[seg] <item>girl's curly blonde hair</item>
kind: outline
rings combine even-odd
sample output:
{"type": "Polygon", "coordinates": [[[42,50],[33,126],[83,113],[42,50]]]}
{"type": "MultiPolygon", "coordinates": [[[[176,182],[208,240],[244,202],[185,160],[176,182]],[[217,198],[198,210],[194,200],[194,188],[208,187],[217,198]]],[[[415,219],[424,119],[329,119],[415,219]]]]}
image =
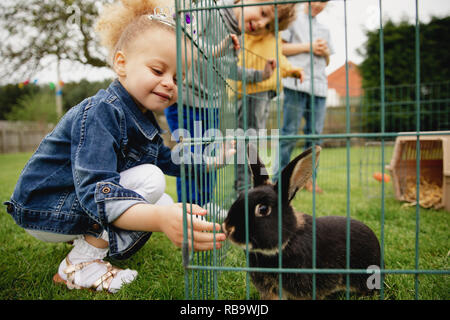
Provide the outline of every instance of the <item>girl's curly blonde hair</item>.
{"type": "MultiPolygon", "coordinates": [[[[140,34],[147,29],[155,25],[154,21],[148,19],[147,15],[154,14],[156,9],[165,7],[168,4],[160,0],[119,0],[114,3],[105,5],[96,24],[95,29],[100,36],[101,44],[108,50],[109,56],[108,61],[112,67],[114,57],[116,52],[123,49],[140,34]]],[[[171,28],[160,23],[157,26],[164,28],[171,28]]]]}

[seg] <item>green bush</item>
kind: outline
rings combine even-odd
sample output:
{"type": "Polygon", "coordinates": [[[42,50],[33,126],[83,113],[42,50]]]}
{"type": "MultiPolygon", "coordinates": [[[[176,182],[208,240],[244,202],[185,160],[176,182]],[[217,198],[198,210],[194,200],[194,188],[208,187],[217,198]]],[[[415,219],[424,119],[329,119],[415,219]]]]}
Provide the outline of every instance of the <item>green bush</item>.
{"type": "Polygon", "coordinates": [[[18,99],[17,104],[13,106],[12,110],[6,115],[6,119],[12,121],[30,121],[56,124],[58,120],[56,109],[56,102],[55,95],[50,90],[41,90],[37,92],[28,94],[18,99]]]}

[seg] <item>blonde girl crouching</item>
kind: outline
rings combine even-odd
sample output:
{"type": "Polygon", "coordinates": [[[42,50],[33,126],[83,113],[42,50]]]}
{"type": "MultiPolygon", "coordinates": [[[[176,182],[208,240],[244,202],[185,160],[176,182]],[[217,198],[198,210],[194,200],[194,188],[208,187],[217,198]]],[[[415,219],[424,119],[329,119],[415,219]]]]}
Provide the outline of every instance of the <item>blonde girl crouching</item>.
{"type": "MultiPolygon", "coordinates": [[[[103,260],[107,255],[114,259],[127,259],[146,243],[152,232],[163,232],[176,246],[181,247],[183,243],[183,212],[180,204],[175,204],[165,192],[165,175],[180,176],[180,166],[172,162],[170,149],[164,145],[160,135],[161,131],[153,112],[162,111],[177,100],[176,38],[174,20],[169,16],[154,14],[158,3],[146,0],[123,0],[105,7],[99,19],[96,29],[109,53],[109,61],[118,77],[108,88],[83,101],[69,110],[54,129],[42,142],[22,171],[10,201],[6,202],[7,209],[18,225],[37,238],[46,242],[74,241],[74,247],[59,265],[58,271],[53,278],[55,282],[65,283],[69,288],[101,290],[116,292],[126,283],[133,281],[138,273],[134,270],[117,268],[103,260]]],[[[211,250],[215,246],[219,249],[225,239],[225,234],[206,232],[220,229],[220,225],[207,222],[193,217],[188,226],[189,240],[194,233],[194,240],[189,242],[189,247],[195,250],[211,250]]],[[[207,211],[197,205],[188,206],[188,214],[205,215],[207,211]]]]}

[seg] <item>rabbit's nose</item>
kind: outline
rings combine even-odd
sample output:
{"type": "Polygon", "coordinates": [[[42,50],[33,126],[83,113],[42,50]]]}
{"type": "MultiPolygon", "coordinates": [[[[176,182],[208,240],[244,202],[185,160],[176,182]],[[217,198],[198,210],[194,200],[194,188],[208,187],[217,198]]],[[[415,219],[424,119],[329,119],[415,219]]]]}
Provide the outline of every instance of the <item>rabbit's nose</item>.
{"type": "Polygon", "coordinates": [[[235,228],[236,227],[229,227],[225,224],[227,223],[225,221],[222,225],[222,229],[226,236],[228,237],[234,232],[235,228]]]}
{"type": "Polygon", "coordinates": [[[226,229],[226,224],[225,222],[221,224],[221,231],[227,235],[228,237],[227,227],[226,229]]]}

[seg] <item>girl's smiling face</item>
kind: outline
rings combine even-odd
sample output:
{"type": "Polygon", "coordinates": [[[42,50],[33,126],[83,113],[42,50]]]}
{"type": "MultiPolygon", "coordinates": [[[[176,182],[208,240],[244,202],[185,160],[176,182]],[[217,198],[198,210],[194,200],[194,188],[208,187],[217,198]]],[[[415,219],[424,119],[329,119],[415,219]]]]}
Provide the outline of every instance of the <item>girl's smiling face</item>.
{"type": "MultiPolygon", "coordinates": [[[[176,43],[176,37],[175,32],[162,28],[150,28],[144,32],[129,44],[126,49],[116,52],[114,59],[114,68],[122,85],[130,94],[141,109],[143,111],[149,110],[154,111],[162,111],[177,101],[176,43]]],[[[183,78],[185,68],[183,62],[183,78]]]]}
{"type": "MultiPolygon", "coordinates": [[[[256,6],[249,6],[242,8],[237,7],[233,9],[238,22],[239,27],[242,33],[246,33],[252,35],[259,35],[266,31],[267,27],[272,20],[274,20],[274,9],[273,5],[260,5],[256,6]],[[244,17],[244,27],[242,24],[242,13],[244,17]]],[[[259,0],[249,0],[244,3],[257,3],[262,2],[259,0]]]]}

